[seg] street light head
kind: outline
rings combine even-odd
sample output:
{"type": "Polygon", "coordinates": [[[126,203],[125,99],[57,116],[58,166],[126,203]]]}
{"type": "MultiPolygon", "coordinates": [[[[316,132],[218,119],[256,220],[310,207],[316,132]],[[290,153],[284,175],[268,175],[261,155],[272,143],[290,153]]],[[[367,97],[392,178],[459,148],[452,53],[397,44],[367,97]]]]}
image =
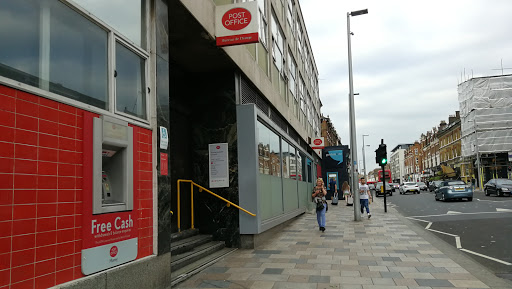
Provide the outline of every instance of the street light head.
{"type": "Polygon", "coordinates": [[[352,16],[356,16],[366,14],[368,14],[368,9],[364,9],[364,10],[353,11],[349,13],[352,16]]]}
{"type": "Polygon", "coordinates": [[[354,35],[354,33],[352,32],[350,32],[350,35],[354,35]]]}

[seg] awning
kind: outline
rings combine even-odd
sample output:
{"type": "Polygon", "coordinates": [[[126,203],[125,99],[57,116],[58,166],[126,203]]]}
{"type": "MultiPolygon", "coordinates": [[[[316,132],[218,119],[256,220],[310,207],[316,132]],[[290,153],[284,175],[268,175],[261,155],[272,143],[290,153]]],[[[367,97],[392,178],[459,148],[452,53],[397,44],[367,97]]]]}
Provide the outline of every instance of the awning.
{"type": "Polygon", "coordinates": [[[455,177],[456,175],[455,171],[454,170],[454,169],[449,166],[441,165],[441,170],[442,168],[443,174],[444,174],[448,177],[455,177]]]}

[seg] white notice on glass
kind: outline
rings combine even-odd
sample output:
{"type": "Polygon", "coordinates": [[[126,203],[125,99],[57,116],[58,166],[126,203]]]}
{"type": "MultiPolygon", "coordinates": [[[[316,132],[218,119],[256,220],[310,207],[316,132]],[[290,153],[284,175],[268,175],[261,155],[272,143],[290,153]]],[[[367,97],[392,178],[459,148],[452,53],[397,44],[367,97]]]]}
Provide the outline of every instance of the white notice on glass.
{"type": "Polygon", "coordinates": [[[229,187],[229,172],[228,149],[228,143],[218,143],[216,144],[209,144],[209,172],[210,188],[214,188],[229,187]]]}
{"type": "Polygon", "coordinates": [[[168,138],[168,133],[166,128],[162,126],[160,126],[160,149],[166,150],[168,146],[169,136],[168,138]]]}

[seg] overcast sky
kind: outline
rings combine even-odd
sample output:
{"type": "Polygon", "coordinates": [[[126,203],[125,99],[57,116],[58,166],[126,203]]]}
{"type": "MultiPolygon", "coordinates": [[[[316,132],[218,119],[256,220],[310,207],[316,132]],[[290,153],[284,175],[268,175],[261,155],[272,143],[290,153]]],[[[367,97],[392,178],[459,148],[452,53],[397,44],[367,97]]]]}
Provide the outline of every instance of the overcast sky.
{"type": "MultiPolygon", "coordinates": [[[[451,0],[437,1],[383,1],[299,0],[319,73],[320,98],[323,104],[322,113],[330,117],[341,138],[343,144],[350,144],[348,97],[349,90],[347,44],[347,12],[368,8],[369,14],[351,17],[353,74],[354,78],[354,92],[359,93],[355,98],[357,144],[359,164],[362,164],[362,134],[370,134],[365,138],[366,150],[366,163],[368,171],[376,167],[374,151],[382,138],[388,147],[388,155],[397,144],[410,143],[420,139],[421,134],[431,129],[459,109],[457,87],[458,82],[475,77],[501,74],[501,59],[505,68],[512,68],[512,1],[507,0],[457,1],[451,0]]],[[[512,73],[510,69],[503,73],[512,73]]]]}

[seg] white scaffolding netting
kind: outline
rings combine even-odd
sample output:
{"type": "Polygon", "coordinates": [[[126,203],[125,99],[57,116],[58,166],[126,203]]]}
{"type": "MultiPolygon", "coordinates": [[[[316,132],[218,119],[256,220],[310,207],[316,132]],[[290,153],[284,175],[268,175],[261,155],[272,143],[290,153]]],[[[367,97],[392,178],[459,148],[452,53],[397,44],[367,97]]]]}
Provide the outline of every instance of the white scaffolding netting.
{"type": "Polygon", "coordinates": [[[478,149],[479,154],[486,153],[492,153],[512,151],[512,75],[506,75],[504,76],[473,78],[458,85],[458,93],[461,121],[461,151],[463,158],[475,155],[478,149]]]}

